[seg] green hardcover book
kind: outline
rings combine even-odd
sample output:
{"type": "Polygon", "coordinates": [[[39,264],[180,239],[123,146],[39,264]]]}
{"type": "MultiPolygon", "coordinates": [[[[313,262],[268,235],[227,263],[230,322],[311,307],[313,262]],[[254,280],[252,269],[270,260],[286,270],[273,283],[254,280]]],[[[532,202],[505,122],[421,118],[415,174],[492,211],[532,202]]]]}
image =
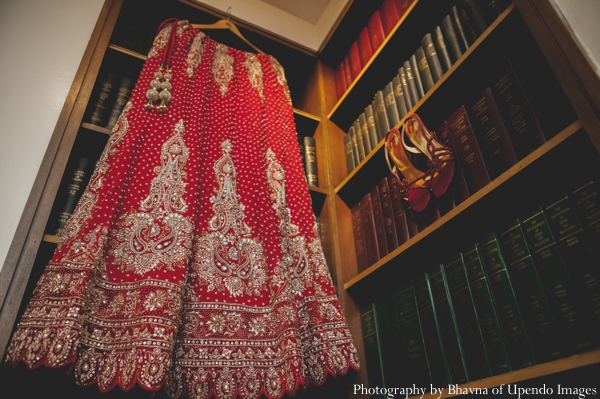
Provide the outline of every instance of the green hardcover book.
{"type": "Polygon", "coordinates": [[[444,264],[447,288],[458,329],[466,365],[470,380],[478,380],[492,376],[491,368],[488,360],[486,348],[479,324],[478,316],[476,312],[463,259],[462,253],[459,253],[444,264]]]}
{"type": "Polygon", "coordinates": [[[492,233],[483,237],[480,248],[481,257],[489,286],[491,290],[498,314],[498,318],[503,332],[510,360],[511,369],[516,370],[531,366],[536,363],[534,354],[532,349],[518,301],[514,291],[496,234],[492,233]]]}
{"type": "Polygon", "coordinates": [[[591,319],[590,325],[596,328],[594,336],[599,336],[600,322],[600,263],[594,254],[591,246],[577,218],[567,195],[563,195],[554,201],[550,201],[544,208],[548,223],[555,239],[579,298],[585,312],[591,319]]]}
{"type": "Polygon", "coordinates": [[[509,274],[522,314],[530,341],[538,363],[542,363],[563,357],[565,354],[560,342],[558,332],[536,269],[524,236],[519,219],[514,219],[499,233],[499,241],[509,274]]]}
{"type": "Polygon", "coordinates": [[[402,335],[395,317],[394,304],[394,300],[391,294],[380,300],[375,303],[375,315],[378,334],[380,345],[380,352],[382,372],[382,383],[384,387],[390,388],[402,386],[411,382],[408,377],[406,352],[402,350],[402,335]]]}
{"type": "Polygon", "coordinates": [[[355,169],[362,160],[359,153],[358,146],[358,139],[357,139],[355,130],[353,126],[352,125],[349,129],[348,134],[350,136],[350,140],[352,144],[352,148],[354,161],[354,167],[355,169]]]}
{"type": "Polygon", "coordinates": [[[393,86],[393,82],[391,81],[382,90],[384,105],[386,109],[386,113],[390,129],[394,127],[399,123],[400,119],[396,103],[394,90],[393,86]]]}
{"type": "Polygon", "coordinates": [[[424,340],[418,311],[413,282],[411,281],[401,286],[393,292],[393,297],[396,321],[398,325],[399,336],[397,337],[402,351],[401,355],[406,361],[405,373],[407,373],[407,377],[404,381],[405,385],[396,385],[396,387],[415,384],[418,388],[426,388],[431,383],[424,340]]]}
{"type": "Polygon", "coordinates": [[[461,384],[470,381],[465,359],[460,334],[454,312],[452,306],[451,298],[448,294],[446,279],[443,265],[439,265],[432,270],[428,275],[431,293],[437,320],[442,339],[444,352],[446,356],[450,377],[449,383],[454,384],[461,384]]]}
{"type": "Polygon", "coordinates": [[[436,313],[431,296],[428,277],[426,273],[423,273],[413,281],[415,294],[425,347],[427,360],[432,386],[437,388],[447,386],[450,380],[450,375],[446,357],[443,347],[443,343],[441,339],[441,332],[437,322],[436,313]]]}
{"type": "Polygon", "coordinates": [[[416,51],[415,55],[417,63],[417,68],[416,70],[420,76],[421,81],[423,86],[424,93],[426,93],[433,87],[434,83],[433,79],[425,53],[422,46],[419,46],[416,51]]]}
{"type": "Polygon", "coordinates": [[[566,267],[550,229],[545,215],[541,206],[522,218],[521,222],[526,241],[529,247],[543,288],[562,342],[567,354],[579,353],[590,350],[594,346],[589,321],[583,311],[566,267]]]}
{"type": "Polygon", "coordinates": [[[353,124],[353,126],[356,137],[358,148],[359,158],[361,161],[365,158],[368,153],[366,150],[365,145],[365,137],[363,137],[364,132],[363,132],[361,128],[360,122],[357,118],[353,124]]]}
{"type": "Polygon", "coordinates": [[[452,65],[452,63],[446,43],[440,27],[438,25],[432,32],[432,39],[438,56],[444,73],[450,69],[452,65]]]}
{"type": "Polygon", "coordinates": [[[450,13],[452,23],[457,35],[457,39],[461,49],[463,53],[471,46],[467,38],[467,34],[465,33],[459,13],[456,6],[452,6],[450,13]]]}
{"type": "MultiPolygon", "coordinates": [[[[346,158],[347,170],[349,174],[355,167],[355,162],[351,136],[348,132],[344,137],[344,143],[346,158]]],[[[304,157],[304,151],[302,147],[303,143],[302,142],[300,149],[302,157],[304,157]]]]}
{"type": "Polygon", "coordinates": [[[600,259],[600,184],[596,181],[591,181],[571,192],[569,196],[577,216],[597,258],[600,259]]]}
{"type": "Polygon", "coordinates": [[[377,146],[379,142],[375,120],[372,106],[369,104],[365,109],[364,113],[366,119],[367,127],[369,134],[369,139],[372,150],[377,146]]]}
{"type": "Polygon", "coordinates": [[[371,154],[370,153],[374,147],[371,145],[370,134],[366,117],[366,115],[364,112],[360,114],[358,119],[360,126],[362,134],[364,148],[365,152],[365,156],[369,154],[371,154]]]}
{"type": "Polygon", "coordinates": [[[379,141],[383,140],[391,128],[390,126],[384,99],[383,92],[384,91],[380,90],[375,94],[375,99],[376,109],[374,110],[377,114],[380,128],[379,133],[380,134],[379,141]]]}
{"type": "Polygon", "coordinates": [[[457,33],[452,23],[450,15],[448,15],[442,20],[441,25],[442,33],[445,40],[448,50],[449,55],[452,63],[455,63],[462,56],[463,52],[461,49],[458,39],[457,33]]]}
{"type": "Polygon", "coordinates": [[[419,101],[422,97],[423,97],[425,93],[419,70],[417,61],[415,53],[409,58],[410,62],[413,76],[417,91],[419,101]]]}
{"type": "Polygon", "coordinates": [[[511,367],[508,352],[499,319],[492,292],[488,283],[480,252],[479,245],[475,243],[468,247],[463,253],[463,258],[475,309],[477,316],[492,374],[495,375],[501,374],[511,371],[511,367]]]}
{"type": "Polygon", "coordinates": [[[379,341],[377,330],[375,311],[375,304],[371,304],[360,309],[365,355],[365,363],[368,375],[368,380],[369,386],[373,388],[378,387],[383,387],[383,383],[382,360],[380,356],[379,341]]]}
{"type": "Polygon", "coordinates": [[[392,82],[394,91],[395,101],[397,108],[399,118],[402,119],[407,113],[406,101],[404,97],[405,96],[401,80],[399,74],[393,78],[392,82]]]}

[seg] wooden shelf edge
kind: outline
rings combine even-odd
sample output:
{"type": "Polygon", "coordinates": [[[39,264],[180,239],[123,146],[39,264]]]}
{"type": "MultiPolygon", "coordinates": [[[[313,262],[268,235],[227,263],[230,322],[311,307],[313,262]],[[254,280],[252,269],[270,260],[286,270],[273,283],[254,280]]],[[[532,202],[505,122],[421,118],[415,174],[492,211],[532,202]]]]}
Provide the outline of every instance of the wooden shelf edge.
{"type": "Polygon", "coordinates": [[[59,237],[55,235],[48,234],[44,234],[42,241],[55,244],[58,244],[59,240],[59,237]]]}
{"type": "Polygon", "coordinates": [[[81,127],[85,129],[97,132],[104,134],[110,135],[112,131],[111,130],[111,129],[101,127],[90,123],[85,123],[85,122],[81,124],[81,127]]]}
{"type": "Polygon", "coordinates": [[[136,58],[140,59],[145,61],[147,58],[147,56],[138,53],[120,46],[115,45],[113,44],[109,44],[108,48],[136,58]]]}
{"type": "MultiPolygon", "coordinates": [[[[412,114],[416,113],[418,110],[435,92],[454,72],[496,28],[515,8],[514,3],[511,3],[507,8],[463,54],[452,66],[416,104],[407,113],[394,127],[399,129],[407,118],[412,114]]],[[[335,192],[337,193],[342,189],[344,185],[348,184],[361,167],[369,161],[380,148],[384,145],[383,139],[376,148],[371,151],[337,187],[335,192]]],[[[330,119],[334,112],[331,112],[327,117],[330,119]]]]}
{"type": "Polygon", "coordinates": [[[331,117],[349,94],[360,79],[366,72],[369,68],[372,63],[376,60],[380,52],[385,48],[387,44],[396,33],[396,32],[403,23],[406,18],[410,15],[413,9],[417,4],[420,0],[415,0],[407,9],[391,31],[386,37],[383,42],[379,47],[373,54],[365,66],[361,70],[359,74],[352,82],[343,95],[336,103],[327,115],[327,119],[331,119],[331,117]]]}
{"type": "Polygon", "coordinates": [[[319,187],[308,185],[309,191],[313,191],[327,196],[328,192],[326,189],[319,187]]]}
{"type": "MultiPolygon", "coordinates": [[[[503,374],[498,375],[460,385],[459,388],[463,389],[474,388],[491,388],[523,381],[545,376],[577,368],[600,363],[600,349],[592,351],[532,366],[503,374]]],[[[461,395],[460,391],[455,388],[454,393],[449,393],[446,387],[442,393],[433,394],[429,393],[422,396],[413,396],[410,398],[447,398],[461,395]]]]}
{"type": "Polygon", "coordinates": [[[384,266],[396,257],[401,255],[405,251],[426,237],[434,231],[467,209],[481,199],[492,192],[539,158],[560,144],[578,131],[583,127],[581,121],[577,120],[549,140],[526,157],[510,168],[484,187],[472,195],[438,220],[380,260],[344,284],[344,288],[348,290],[356,284],[367,277],[378,269],[384,266]]]}
{"type": "Polygon", "coordinates": [[[320,117],[302,110],[295,108],[293,108],[293,113],[294,113],[301,116],[306,118],[311,119],[317,122],[320,122],[320,117]]]}

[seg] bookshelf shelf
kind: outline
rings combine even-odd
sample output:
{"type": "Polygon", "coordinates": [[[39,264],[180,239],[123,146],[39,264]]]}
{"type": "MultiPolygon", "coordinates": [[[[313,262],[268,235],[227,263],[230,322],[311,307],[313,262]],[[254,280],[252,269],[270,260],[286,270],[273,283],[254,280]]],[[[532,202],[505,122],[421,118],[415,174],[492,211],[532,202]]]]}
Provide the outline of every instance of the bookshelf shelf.
{"type": "MultiPolygon", "coordinates": [[[[460,389],[477,388],[486,388],[497,387],[504,384],[512,384],[540,377],[548,376],[569,370],[596,364],[600,364],[600,350],[595,350],[585,353],[576,355],[529,367],[515,371],[459,385],[460,389]]],[[[433,394],[429,393],[422,396],[413,396],[409,398],[421,398],[425,399],[442,398],[461,396],[457,393],[449,393],[446,388],[442,394],[433,394]]],[[[504,392],[506,393],[506,387],[504,392]]]]}
{"type": "Polygon", "coordinates": [[[59,237],[55,235],[49,234],[44,234],[42,241],[54,244],[58,244],[59,240],[59,237]]]}
{"type": "Polygon", "coordinates": [[[515,178],[542,157],[563,143],[576,133],[581,130],[582,126],[581,121],[576,121],[570,125],[543,145],[495,179],[425,229],[393,251],[385,257],[362,272],[344,284],[345,289],[351,292],[360,291],[361,282],[367,279],[375,278],[374,274],[380,269],[391,264],[394,259],[399,257],[413,247],[433,234],[447,223],[459,217],[487,197],[493,196],[495,191],[500,188],[506,183],[515,178]]]}
{"type": "Polygon", "coordinates": [[[113,50],[145,61],[147,58],[147,56],[140,54],[136,52],[117,45],[111,44],[107,47],[113,50]]]}
{"type": "Polygon", "coordinates": [[[111,133],[111,129],[100,127],[102,126],[93,125],[93,124],[85,122],[81,124],[81,127],[88,130],[93,131],[104,134],[110,135],[111,133]]]}

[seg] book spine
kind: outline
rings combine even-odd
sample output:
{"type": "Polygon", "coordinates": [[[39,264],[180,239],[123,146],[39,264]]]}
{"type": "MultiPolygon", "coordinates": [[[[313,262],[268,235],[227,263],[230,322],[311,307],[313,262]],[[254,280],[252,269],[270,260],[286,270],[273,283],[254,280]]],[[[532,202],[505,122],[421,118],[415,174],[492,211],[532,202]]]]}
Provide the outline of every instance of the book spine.
{"type": "Polygon", "coordinates": [[[597,181],[591,181],[572,191],[569,197],[573,205],[576,214],[588,239],[591,244],[597,259],[600,259],[600,186],[597,181]]]}
{"type": "Polygon", "coordinates": [[[380,142],[384,138],[391,129],[389,122],[389,118],[387,114],[387,110],[385,106],[384,98],[382,90],[380,90],[376,93],[375,100],[376,106],[376,110],[380,126],[380,131],[381,137],[379,137],[380,142]]]}
{"type": "Polygon", "coordinates": [[[338,99],[342,98],[345,93],[347,88],[346,85],[346,81],[344,73],[344,64],[342,61],[334,71],[334,77],[337,99],[338,99]]]}
{"type": "Polygon", "coordinates": [[[355,250],[357,261],[357,269],[359,273],[365,270],[368,266],[368,262],[363,229],[363,224],[361,214],[360,202],[351,208],[351,219],[353,231],[355,246],[355,250]]]}
{"type": "Polygon", "coordinates": [[[390,197],[393,211],[393,215],[397,237],[398,245],[401,245],[409,240],[411,236],[409,230],[406,214],[397,178],[393,174],[389,174],[386,178],[387,183],[389,187],[390,197]]]}
{"type": "Polygon", "coordinates": [[[359,160],[361,161],[366,157],[367,153],[365,147],[365,139],[363,136],[363,132],[361,128],[359,120],[357,118],[353,124],[353,126],[356,137],[358,148],[359,160]]]}
{"type": "Polygon", "coordinates": [[[383,29],[386,36],[388,36],[393,30],[396,24],[400,18],[394,0],[384,0],[384,1],[379,10],[382,22],[383,29]]]}
{"type": "Polygon", "coordinates": [[[353,150],[352,139],[350,133],[347,133],[344,137],[344,143],[346,158],[346,162],[348,173],[352,172],[353,169],[354,171],[355,165],[354,154],[353,150]]]}
{"type": "Polygon", "coordinates": [[[521,312],[502,253],[496,234],[490,233],[482,238],[481,255],[487,278],[498,312],[498,317],[504,336],[510,360],[511,369],[516,370],[534,365],[536,362],[521,312]]]}
{"type": "Polygon", "coordinates": [[[63,233],[63,229],[70,218],[84,190],[89,172],[88,170],[90,163],[88,158],[84,157],[80,157],[76,166],[72,173],[71,178],[66,189],[66,198],[63,209],[60,213],[59,211],[57,228],[55,234],[60,237],[63,233]]]}
{"type": "Polygon", "coordinates": [[[441,330],[437,320],[436,313],[431,296],[428,277],[426,273],[422,274],[413,281],[415,294],[422,331],[423,338],[431,383],[435,387],[442,387],[447,386],[450,381],[450,374],[447,360],[443,344],[441,330]]]}
{"type": "Polygon", "coordinates": [[[462,253],[459,253],[444,264],[444,270],[448,292],[455,317],[468,374],[471,380],[477,380],[489,377],[492,375],[486,348],[481,331],[466,272],[462,253]]]}
{"type": "Polygon", "coordinates": [[[353,80],[350,69],[350,64],[348,56],[345,56],[343,61],[344,69],[344,74],[346,81],[346,87],[349,88],[353,82],[353,80]]]}
{"type": "Polygon", "coordinates": [[[355,130],[353,126],[351,126],[348,133],[350,136],[352,144],[353,155],[355,163],[354,166],[355,168],[359,165],[362,160],[359,153],[358,146],[358,141],[357,139],[355,130]]]}
{"type": "Polygon", "coordinates": [[[497,105],[490,88],[487,88],[474,97],[473,104],[470,108],[474,129],[478,143],[484,158],[486,167],[489,174],[490,179],[494,179],[519,161],[497,105]]]}
{"type": "Polygon", "coordinates": [[[460,7],[458,10],[459,15],[462,27],[465,34],[469,43],[472,44],[477,40],[478,35],[475,31],[470,20],[469,16],[464,8],[460,7]]]}
{"type": "Polygon", "coordinates": [[[113,128],[121,114],[128,100],[131,93],[131,85],[132,81],[128,78],[123,77],[121,80],[119,87],[117,91],[117,96],[109,117],[108,122],[105,128],[111,129],[113,128]]]}
{"type": "Polygon", "coordinates": [[[370,60],[373,54],[373,49],[372,51],[371,43],[369,37],[368,28],[364,27],[359,35],[357,42],[359,58],[362,67],[364,68],[370,60]]]}
{"type": "Polygon", "coordinates": [[[402,83],[399,75],[397,75],[393,78],[392,82],[397,110],[399,118],[400,120],[407,114],[407,110],[406,103],[404,96],[405,96],[403,89],[402,83]]]}
{"type": "Polygon", "coordinates": [[[432,38],[442,69],[444,73],[450,69],[452,65],[452,63],[444,37],[441,30],[440,26],[437,26],[432,33],[432,38]]]}
{"type": "Polygon", "coordinates": [[[374,53],[377,51],[385,39],[385,35],[379,10],[376,10],[370,18],[367,27],[369,34],[372,49],[374,53]]]}
{"type": "Polygon", "coordinates": [[[307,184],[310,186],[318,187],[317,161],[316,150],[316,143],[314,138],[309,136],[304,136],[304,144],[306,160],[306,168],[307,184]]]}
{"type": "Polygon", "coordinates": [[[367,128],[369,133],[369,139],[372,149],[376,148],[379,142],[379,140],[372,105],[369,104],[364,111],[367,124],[367,128]]]}
{"type": "Polygon", "coordinates": [[[377,103],[376,101],[377,95],[375,95],[371,104],[371,106],[373,113],[373,117],[377,135],[376,139],[378,143],[382,140],[387,132],[384,134],[381,130],[381,124],[379,120],[379,114],[377,108],[377,103]]]}
{"type": "Polygon", "coordinates": [[[448,294],[443,264],[428,272],[428,276],[432,298],[440,331],[442,331],[442,340],[450,374],[450,383],[455,384],[461,384],[469,381],[469,376],[465,361],[460,335],[452,306],[451,300],[448,294]]]}
{"type": "Polygon", "coordinates": [[[465,12],[468,17],[468,20],[475,34],[477,38],[487,29],[488,25],[485,19],[484,14],[484,10],[482,10],[477,0],[459,0],[458,4],[461,9],[465,12]]]}
{"type": "Polygon", "coordinates": [[[364,348],[365,352],[365,361],[368,372],[368,381],[370,387],[383,387],[383,375],[381,359],[379,347],[380,347],[376,324],[374,303],[362,308],[360,312],[363,335],[364,348]]]}
{"type": "Polygon", "coordinates": [[[355,40],[351,45],[348,53],[348,57],[350,69],[351,77],[353,81],[356,79],[361,72],[362,66],[360,61],[360,57],[358,49],[358,44],[355,40]]]}
{"type": "Polygon", "coordinates": [[[457,39],[460,47],[463,53],[470,47],[470,43],[468,42],[467,37],[463,28],[462,24],[461,19],[457,10],[456,6],[452,6],[450,15],[453,26],[457,35],[457,39]]]}
{"type": "Polygon", "coordinates": [[[362,136],[365,155],[366,156],[371,153],[371,152],[373,148],[371,144],[370,133],[368,127],[365,113],[364,112],[359,115],[359,119],[358,119],[361,131],[362,136]]]}
{"type": "Polygon", "coordinates": [[[419,98],[414,77],[412,67],[409,60],[404,62],[403,66],[407,82],[408,88],[412,101],[413,107],[416,105],[420,98],[419,98]]]}
{"type": "Polygon", "coordinates": [[[562,342],[567,354],[581,353],[595,347],[589,324],[589,320],[583,312],[568,272],[550,229],[542,207],[540,207],[524,217],[521,222],[525,238],[530,250],[543,288],[562,342]]]}
{"type": "Polygon", "coordinates": [[[598,329],[600,329],[600,260],[595,256],[591,246],[577,218],[572,205],[566,195],[562,195],[561,197],[544,206],[544,212],[547,217],[547,221],[555,238],[562,257],[568,268],[568,273],[580,299],[580,304],[584,307],[584,311],[591,320],[590,325],[595,327],[595,336],[600,336],[598,329]]]}
{"type": "Polygon", "coordinates": [[[415,83],[417,91],[418,96],[418,100],[417,101],[421,99],[424,95],[425,93],[420,75],[415,53],[409,59],[413,76],[415,83]]]}
{"type": "Polygon", "coordinates": [[[523,236],[522,228],[518,220],[513,220],[498,236],[502,252],[505,258],[507,268],[523,317],[528,334],[531,338],[530,342],[538,363],[543,363],[563,357],[564,353],[560,342],[558,333],[540,281],[528,247],[523,236]]]}
{"type": "Polygon", "coordinates": [[[423,38],[421,42],[422,47],[424,51],[434,83],[438,81],[442,77],[443,73],[442,67],[433,42],[431,33],[427,33],[423,38]]]}
{"type": "Polygon", "coordinates": [[[366,194],[360,201],[361,217],[363,224],[363,232],[365,239],[365,245],[367,256],[368,267],[380,260],[376,229],[373,213],[370,194],[366,194]]]}
{"type": "Polygon", "coordinates": [[[378,186],[375,186],[370,193],[372,210],[373,218],[375,225],[375,231],[377,240],[379,257],[382,258],[386,256],[389,252],[387,241],[385,222],[383,216],[381,201],[379,190],[378,186]]]}
{"type": "Polygon", "coordinates": [[[380,200],[387,244],[388,250],[390,252],[394,250],[399,246],[394,217],[394,212],[388,183],[386,178],[383,178],[378,184],[380,200]]]}
{"type": "Polygon", "coordinates": [[[512,143],[515,149],[518,159],[522,159],[547,141],[527,97],[509,60],[504,73],[496,80],[492,88],[494,97],[497,99],[498,107],[503,117],[512,143]]]}
{"type": "Polygon", "coordinates": [[[441,28],[442,32],[448,51],[449,56],[452,63],[455,63],[462,56],[463,52],[460,46],[457,33],[452,22],[450,15],[448,15],[441,21],[441,28]]]}
{"type": "MultiPolygon", "coordinates": [[[[422,329],[415,295],[415,291],[412,280],[402,285],[393,292],[393,313],[398,326],[399,333],[396,338],[400,342],[400,346],[402,350],[402,355],[406,360],[406,368],[405,366],[406,377],[404,383],[410,385],[414,384],[418,387],[428,387],[431,382],[429,368],[422,329]]],[[[401,386],[408,386],[406,385],[396,385],[396,387],[401,386]]]]}
{"type": "Polygon", "coordinates": [[[403,91],[404,95],[405,105],[407,112],[407,113],[410,112],[415,104],[412,99],[409,89],[405,71],[403,67],[400,67],[398,71],[398,76],[399,76],[403,91]]]}
{"type": "Polygon", "coordinates": [[[379,334],[381,363],[382,367],[383,383],[383,387],[388,388],[393,388],[408,383],[407,376],[407,356],[401,346],[401,342],[398,338],[401,334],[395,315],[393,298],[391,294],[374,303],[377,328],[379,334]]]}
{"type": "Polygon", "coordinates": [[[109,73],[106,78],[102,83],[99,91],[97,100],[90,118],[90,123],[99,126],[104,126],[103,122],[106,115],[108,105],[107,103],[113,91],[114,74],[109,73]]]}
{"type": "Polygon", "coordinates": [[[424,93],[426,93],[433,87],[434,83],[433,79],[425,53],[422,47],[416,49],[415,55],[417,62],[418,69],[417,70],[421,79],[423,87],[424,93]]]}
{"type": "Polygon", "coordinates": [[[395,95],[392,82],[389,82],[383,89],[382,91],[386,112],[388,119],[389,126],[392,128],[399,124],[399,117],[398,110],[396,104],[395,95]]]}
{"type": "Polygon", "coordinates": [[[486,276],[483,265],[478,244],[473,244],[466,249],[463,253],[463,257],[473,301],[484,343],[492,375],[502,374],[511,371],[511,367],[508,352],[503,335],[491,289],[486,276]]]}
{"type": "Polygon", "coordinates": [[[480,189],[490,182],[490,180],[482,154],[477,142],[473,129],[466,111],[465,107],[461,106],[448,120],[448,124],[450,128],[452,140],[452,147],[458,160],[470,194],[472,195],[480,189]]]}
{"type": "MultiPolygon", "coordinates": [[[[452,180],[448,190],[441,198],[442,200],[442,204],[447,204],[445,209],[449,210],[462,202],[468,198],[470,194],[469,194],[466,182],[459,162],[455,162],[455,167],[452,180]]],[[[451,128],[448,123],[448,121],[444,121],[442,125],[436,130],[436,134],[441,142],[451,148],[456,152],[452,138],[452,133],[451,128]]]]}

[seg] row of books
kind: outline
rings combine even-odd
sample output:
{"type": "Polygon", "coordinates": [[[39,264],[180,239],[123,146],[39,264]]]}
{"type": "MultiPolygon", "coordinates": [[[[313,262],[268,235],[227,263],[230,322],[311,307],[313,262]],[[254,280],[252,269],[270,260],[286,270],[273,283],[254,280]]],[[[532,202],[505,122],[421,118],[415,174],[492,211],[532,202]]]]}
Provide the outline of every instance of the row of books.
{"type": "Polygon", "coordinates": [[[368,25],[362,29],[357,40],[352,43],[347,54],[344,59],[335,69],[334,75],[337,97],[341,98],[349,87],[382,44],[387,36],[391,33],[396,24],[405,13],[413,1],[411,0],[385,0],[378,11],[377,9],[369,19],[368,25]]]}
{"type": "Polygon", "coordinates": [[[96,101],[90,117],[90,123],[94,125],[112,129],[116,123],[124,108],[128,100],[131,93],[133,82],[129,77],[121,77],[119,81],[114,73],[110,72],[103,81],[99,90],[96,101]],[[119,82],[118,86],[114,86],[117,81],[119,82]]]}
{"type": "Polygon", "coordinates": [[[352,171],[370,152],[383,137],[400,121],[451,67],[462,55],[474,41],[500,13],[507,5],[492,1],[485,10],[489,10],[483,19],[484,13],[479,11],[476,1],[460,2],[461,7],[452,6],[451,11],[432,32],[425,35],[415,53],[401,65],[396,76],[381,90],[377,91],[372,102],[349,129],[345,140],[348,172],[352,171]],[[356,142],[357,149],[352,153],[348,151],[350,144],[356,142]],[[475,30],[471,25],[470,20],[479,21],[475,30]],[[374,119],[369,119],[372,114],[374,119]]]}
{"type": "Polygon", "coordinates": [[[361,309],[367,368],[371,387],[396,387],[415,384],[420,387],[443,387],[489,377],[598,348],[600,342],[600,183],[593,181],[508,223],[496,233],[490,233],[443,263],[434,267],[399,287],[390,295],[361,309]]]}
{"type": "Polygon", "coordinates": [[[304,136],[298,135],[299,149],[303,164],[307,183],[309,186],[318,187],[318,179],[316,147],[316,142],[314,137],[310,136],[304,136]]]}

